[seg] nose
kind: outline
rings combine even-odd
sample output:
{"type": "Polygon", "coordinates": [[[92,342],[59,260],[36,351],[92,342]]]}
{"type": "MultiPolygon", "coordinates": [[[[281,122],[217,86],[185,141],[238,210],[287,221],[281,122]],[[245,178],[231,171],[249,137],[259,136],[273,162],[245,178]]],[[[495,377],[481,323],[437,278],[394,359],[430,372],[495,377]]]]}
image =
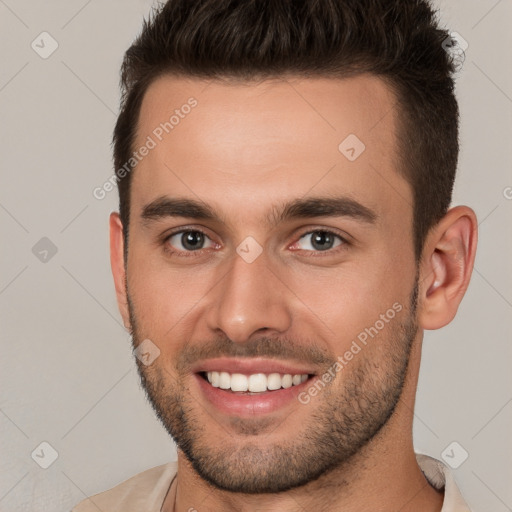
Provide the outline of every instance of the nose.
{"type": "Polygon", "coordinates": [[[208,327],[215,331],[221,331],[234,342],[243,343],[247,341],[256,333],[268,335],[285,332],[290,328],[292,316],[290,310],[293,295],[278,275],[278,271],[270,268],[264,251],[257,259],[249,263],[236,253],[229,263],[230,267],[224,276],[211,292],[211,303],[207,316],[208,327]]]}

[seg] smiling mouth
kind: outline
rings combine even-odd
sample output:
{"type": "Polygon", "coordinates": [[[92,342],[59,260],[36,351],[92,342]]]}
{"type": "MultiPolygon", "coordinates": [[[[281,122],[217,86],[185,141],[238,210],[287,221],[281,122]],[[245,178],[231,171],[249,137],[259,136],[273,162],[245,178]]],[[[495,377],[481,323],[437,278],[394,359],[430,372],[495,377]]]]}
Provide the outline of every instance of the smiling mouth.
{"type": "Polygon", "coordinates": [[[200,376],[209,383],[212,387],[235,393],[252,394],[258,394],[287,389],[302,384],[314,375],[309,374],[293,374],[271,373],[267,374],[263,373],[247,374],[212,371],[198,373],[200,376]]]}

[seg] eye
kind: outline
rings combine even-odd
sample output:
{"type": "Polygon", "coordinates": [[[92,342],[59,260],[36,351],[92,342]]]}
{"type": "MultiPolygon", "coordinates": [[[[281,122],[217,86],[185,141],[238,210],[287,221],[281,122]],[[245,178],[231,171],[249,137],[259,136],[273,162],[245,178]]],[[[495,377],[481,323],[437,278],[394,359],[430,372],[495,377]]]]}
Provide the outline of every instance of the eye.
{"type": "Polygon", "coordinates": [[[202,249],[210,248],[215,246],[211,239],[204,233],[198,230],[184,230],[172,234],[167,237],[165,241],[167,247],[171,245],[170,252],[191,252],[198,251],[202,249]]]}
{"type": "Polygon", "coordinates": [[[303,235],[293,247],[295,249],[300,249],[308,251],[318,251],[323,252],[328,251],[343,244],[347,244],[347,241],[339,235],[327,230],[314,230],[303,235]]]}

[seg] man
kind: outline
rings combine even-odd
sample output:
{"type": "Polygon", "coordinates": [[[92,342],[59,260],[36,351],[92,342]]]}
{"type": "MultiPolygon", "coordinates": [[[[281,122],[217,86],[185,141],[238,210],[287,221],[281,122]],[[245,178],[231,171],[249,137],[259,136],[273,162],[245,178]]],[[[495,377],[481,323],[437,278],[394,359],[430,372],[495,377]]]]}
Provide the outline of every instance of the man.
{"type": "Polygon", "coordinates": [[[412,436],[413,412],[424,330],[441,328],[453,319],[469,282],[476,250],[477,224],[474,212],[464,205],[449,209],[458,153],[458,108],[453,92],[453,64],[444,49],[447,33],[440,29],[427,1],[353,0],[279,1],[171,0],[146,22],[141,35],[126,53],[122,69],[123,102],[114,135],[114,155],[121,211],[110,216],[111,260],[120,312],[132,336],[140,378],[155,412],[177,445],[178,461],[143,472],[111,490],[85,500],[74,511],[358,511],[447,512],[468,510],[447,468],[439,461],[414,452],[412,436]]]}

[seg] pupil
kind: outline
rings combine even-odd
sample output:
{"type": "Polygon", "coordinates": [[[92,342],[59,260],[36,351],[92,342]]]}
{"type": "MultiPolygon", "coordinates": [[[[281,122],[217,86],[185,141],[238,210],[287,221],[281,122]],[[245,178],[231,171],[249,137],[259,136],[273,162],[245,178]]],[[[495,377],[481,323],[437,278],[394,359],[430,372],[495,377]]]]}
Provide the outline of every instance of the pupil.
{"type": "Polygon", "coordinates": [[[199,232],[186,232],[188,233],[183,233],[182,238],[182,244],[186,249],[193,250],[197,250],[201,246],[204,239],[203,234],[199,232]]]}
{"type": "Polygon", "coordinates": [[[314,248],[320,250],[324,250],[329,249],[333,242],[333,240],[330,234],[326,232],[319,231],[314,234],[312,244],[314,248]]]}

